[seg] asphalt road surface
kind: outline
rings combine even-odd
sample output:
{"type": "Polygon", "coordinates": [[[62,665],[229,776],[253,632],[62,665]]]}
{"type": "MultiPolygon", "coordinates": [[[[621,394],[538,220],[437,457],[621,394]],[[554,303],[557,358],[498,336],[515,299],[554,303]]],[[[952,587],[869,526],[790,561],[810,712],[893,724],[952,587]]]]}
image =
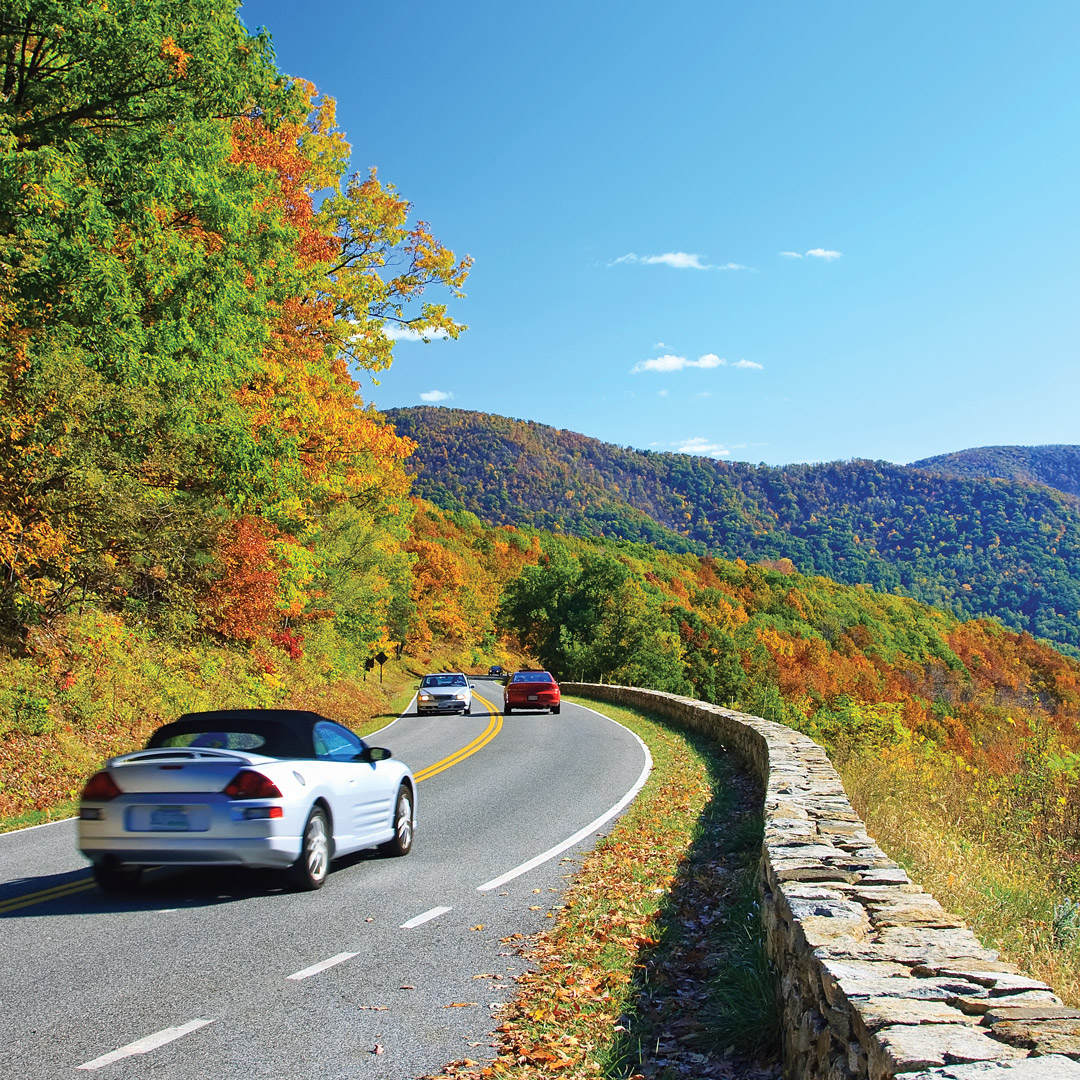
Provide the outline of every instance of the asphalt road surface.
{"type": "Polygon", "coordinates": [[[542,929],[580,855],[611,822],[596,824],[644,781],[648,752],[628,730],[588,710],[564,702],[561,714],[500,714],[501,686],[477,679],[477,690],[491,707],[474,704],[472,717],[405,715],[367,741],[390,747],[419,777],[417,841],[410,856],[393,860],[369,852],[340,861],[318,893],[290,893],[272,873],[174,868],[149,871],[133,896],[107,896],[91,884],[87,864],[77,852],[73,820],[0,836],[0,1077],[22,1080],[93,1075],[105,1080],[255,1078],[414,1078],[456,1059],[491,1057],[490,1034],[524,964],[505,938],[542,929]]]}

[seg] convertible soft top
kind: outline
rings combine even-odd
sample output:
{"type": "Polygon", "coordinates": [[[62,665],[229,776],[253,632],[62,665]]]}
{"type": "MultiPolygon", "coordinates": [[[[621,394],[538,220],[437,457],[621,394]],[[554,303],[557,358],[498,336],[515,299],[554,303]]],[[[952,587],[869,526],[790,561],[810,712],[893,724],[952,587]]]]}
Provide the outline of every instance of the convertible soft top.
{"type": "Polygon", "coordinates": [[[220,733],[246,733],[259,736],[264,742],[258,752],[277,757],[316,758],[313,731],[315,724],[322,722],[338,723],[314,711],[278,709],[239,709],[188,713],[157,729],[146,744],[148,749],[163,747],[178,736],[220,733]]]}

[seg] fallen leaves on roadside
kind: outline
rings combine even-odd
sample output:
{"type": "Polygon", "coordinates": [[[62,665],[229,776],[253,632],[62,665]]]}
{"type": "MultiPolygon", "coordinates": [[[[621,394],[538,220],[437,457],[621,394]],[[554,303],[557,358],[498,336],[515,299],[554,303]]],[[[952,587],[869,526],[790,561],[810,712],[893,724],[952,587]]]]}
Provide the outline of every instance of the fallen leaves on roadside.
{"type": "Polygon", "coordinates": [[[474,1002],[453,1002],[443,1006],[444,1009],[455,1008],[460,1008],[477,1006],[480,1003],[474,1002]]]}
{"type": "Polygon", "coordinates": [[[480,923],[470,927],[470,931],[480,931],[485,928],[485,924],[480,923]]]}
{"type": "Polygon", "coordinates": [[[626,724],[641,733],[650,746],[656,767],[644,790],[627,812],[583,859],[552,927],[526,940],[520,932],[501,939],[536,965],[519,977],[517,997],[499,1008],[494,1060],[482,1065],[466,1059],[448,1064],[433,1080],[539,1079],[556,1075],[581,1080],[609,1075],[629,1076],[634,1080],[728,1080],[733,1077],[760,1080],[779,1075],[771,1062],[759,1067],[723,1052],[703,1053],[699,1044],[683,1045],[677,1038],[637,1041],[634,1014],[660,1005],[666,1017],[693,1019],[705,995],[697,980],[707,975],[709,956],[695,952],[712,914],[726,902],[722,867],[711,877],[705,910],[677,909],[679,918],[696,924],[691,939],[694,947],[682,954],[689,965],[686,978],[662,989],[663,1001],[654,1000],[651,982],[646,994],[638,983],[653,951],[664,944],[663,916],[670,918],[668,890],[693,868],[687,857],[703,810],[713,795],[708,764],[684,737],[663,726],[628,719],[626,724]]]}
{"type": "Polygon", "coordinates": [[[385,1053],[385,1048],[380,1044],[375,1044],[370,1053],[377,1055],[381,1055],[385,1053]]]}
{"type": "Polygon", "coordinates": [[[388,1011],[388,1006],[382,1005],[364,1005],[358,1007],[360,1011],[388,1011]]]}

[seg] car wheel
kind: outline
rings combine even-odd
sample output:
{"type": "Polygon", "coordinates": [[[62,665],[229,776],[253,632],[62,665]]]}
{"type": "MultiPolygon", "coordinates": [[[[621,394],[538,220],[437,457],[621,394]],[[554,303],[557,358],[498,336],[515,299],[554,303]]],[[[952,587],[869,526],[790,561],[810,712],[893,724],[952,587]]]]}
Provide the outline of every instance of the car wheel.
{"type": "Polygon", "coordinates": [[[463,710],[463,714],[469,716],[467,715],[471,715],[471,704],[463,710]]]}
{"type": "Polygon", "coordinates": [[[95,863],[92,871],[95,881],[102,890],[109,893],[120,893],[133,891],[138,885],[142,875],[143,868],[138,866],[125,866],[110,858],[101,862],[95,863]]]}
{"type": "Polygon", "coordinates": [[[309,815],[304,830],[300,855],[289,871],[293,885],[298,889],[305,891],[317,890],[324,884],[329,871],[330,859],[330,837],[327,817],[325,812],[320,806],[315,806],[309,815]]]}
{"type": "Polygon", "coordinates": [[[394,818],[395,835],[393,839],[379,846],[379,850],[387,855],[395,857],[407,855],[413,846],[414,831],[412,794],[407,786],[402,785],[398,791],[395,807],[394,818]]]}
{"type": "Polygon", "coordinates": [[[551,708],[551,714],[560,714],[561,705],[558,705],[551,708]]]}
{"type": "Polygon", "coordinates": [[[512,707],[506,704],[503,711],[505,716],[511,715],[513,711],[512,707]]]}

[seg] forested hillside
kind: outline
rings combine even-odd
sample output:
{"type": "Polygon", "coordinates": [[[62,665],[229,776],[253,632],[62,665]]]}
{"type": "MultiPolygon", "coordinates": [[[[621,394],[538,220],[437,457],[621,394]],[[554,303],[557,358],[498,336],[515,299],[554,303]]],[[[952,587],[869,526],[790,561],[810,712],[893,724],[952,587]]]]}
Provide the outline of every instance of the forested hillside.
{"type": "Polygon", "coordinates": [[[455,409],[423,407],[387,412],[398,433],[418,443],[409,467],[417,470],[416,492],[442,506],[469,509],[490,523],[525,523],[566,532],[644,540],[673,551],[711,552],[750,561],[790,559],[800,571],[902,593],[949,610],[961,617],[991,616],[1075,652],[1080,646],[1080,510],[1073,499],[1047,488],[975,478],[948,477],[883,462],[855,461],[778,468],[618,447],[539,424],[455,409]]]}
{"type": "Polygon", "coordinates": [[[402,635],[409,616],[410,557],[404,549],[412,507],[403,461],[412,448],[359,398],[356,377],[390,364],[394,323],[456,337],[461,328],[440,304],[422,298],[430,286],[456,296],[470,268],[411,218],[409,203],[373,174],[348,174],[350,147],[334,123],[334,102],[278,70],[268,38],[247,33],[229,0],[122,0],[112,4],[37,0],[6,5],[0,25],[0,646],[24,650],[34,628],[95,606],[177,637],[195,633],[244,644],[275,637],[295,650],[310,625],[329,620],[360,657],[402,635]]]}
{"type": "Polygon", "coordinates": [[[912,462],[911,467],[948,476],[993,478],[1052,487],[1067,494],[1080,497],[1080,445],[1043,445],[1030,447],[1016,446],[994,446],[965,450],[912,462]]]}

